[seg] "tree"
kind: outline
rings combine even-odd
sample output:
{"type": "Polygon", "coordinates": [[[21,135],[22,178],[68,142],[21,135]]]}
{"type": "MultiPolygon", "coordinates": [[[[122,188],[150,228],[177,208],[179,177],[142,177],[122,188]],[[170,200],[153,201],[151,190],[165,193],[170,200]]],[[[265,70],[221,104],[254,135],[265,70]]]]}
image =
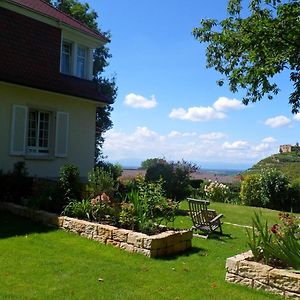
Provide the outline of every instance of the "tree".
{"type": "MultiPolygon", "coordinates": [[[[228,81],[231,92],[237,92],[239,88],[246,89],[246,93],[242,100],[244,104],[261,100],[266,95],[270,100],[280,91],[279,87],[271,78],[285,70],[289,70],[289,76],[294,88],[288,99],[294,113],[298,113],[300,105],[300,18],[300,0],[250,0],[249,11],[244,11],[242,7],[242,0],[229,0],[227,8],[229,17],[221,21],[213,19],[202,19],[200,27],[192,29],[194,37],[200,41],[208,43],[206,52],[207,62],[207,67],[212,67],[223,75],[228,81]]],[[[221,87],[224,83],[224,78],[217,82],[221,87]]]]}
{"type": "MultiPolygon", "coordinates": [[[[98,27],[97,19],[98,15],[96,11],[90,8],[89,3],[82,3],[77,0],[45,0],[50,4],[79,21],[83,23],[93,30],[103,35],[109,39],[111,34],[108,32],[102,32],[98,27]]],[[[93,80],[98,84],[103,95],[107,97],[113,103],[117,94],[117,89],[115,79],[115,77],[109,78],[103,76],[104,69],[109,65],[108,60],[111,56],[108,46],[105,45],[95,49],[93,57],[94,61],[93,76],[93,80]]],[[[103,158],[102,146],[103,146],[104,139],[103,134],[113,126],[113,122],[110,118],[113,108],[111,104],[103,107],[98,107],[96,111],[96,133],[95,156],[95,160],[96,162],[103,158]]]]}
{"type": "Polygon", "coordinates": [[[164,159],[158,159],[157,158],[146,160],[150,163],[146,171],[145,180],[148,182],[155,182],[162,179],[163,181],[163,188],[166,193],[166,197],[176,201],[180,201],[189,196],[191,191],[190,181],[190,177],[191,173],[197,171],[198,167],[194,164],[183,160],[175,162],[168,162],[164,159]]]}

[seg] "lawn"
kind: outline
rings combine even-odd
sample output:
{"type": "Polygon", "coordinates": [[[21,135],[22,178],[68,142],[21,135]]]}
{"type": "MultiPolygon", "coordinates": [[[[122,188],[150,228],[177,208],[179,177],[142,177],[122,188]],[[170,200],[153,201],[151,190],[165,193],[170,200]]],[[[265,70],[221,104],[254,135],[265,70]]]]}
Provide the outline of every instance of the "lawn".
{"type": "MultiPolygon", "coordinates": [[[[224,225],[224,236],[210,239],[193,238],[193,250],[186,254],[165,259],[150,259],[138,254],[131,254],[108,245],[102,245],[92,241],[61,230],[51,229],[33,223],[28,220],[0,211],[0,276],[1,280],[0,289],[0,299],[179,299],[282,299],[260,291],[252,290],[246,287],[229,284],[224,281],[226,258],[241,252],[247,250],[246,242],[245,229],[227,224],[224,225]]],[[[211,208],[216,208],[218,212],[224,213],[226,222],[250,225],[253,208],[220,204],[213,204],[211,208]]],[[[175,225],[185,228],[190,226],[189,216],[176,218],[175,225]]],[[[264,216],[273,221],[277,215],[276,211],[262,210],[264,216]]],[[[187,203],[182,203],[183,209],[187,203]]]]}

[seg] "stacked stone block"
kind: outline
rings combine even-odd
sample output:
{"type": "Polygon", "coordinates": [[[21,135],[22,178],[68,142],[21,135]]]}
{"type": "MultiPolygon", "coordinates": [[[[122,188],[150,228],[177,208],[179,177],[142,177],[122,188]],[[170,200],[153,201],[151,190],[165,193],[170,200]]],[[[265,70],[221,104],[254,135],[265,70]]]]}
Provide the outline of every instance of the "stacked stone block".
{"type": "Polygon", "coordinates": [[[191,248],[192,246],[192,232],[188,230],[176,231],[171,230],[158,234],[150,236],[145,234],[108,225],[90,222],[64,216],[60,216],[50,213],[44,211],[34,210],[18,205],[10,203],[0,203],[0,208],[4,209],[12,213],[32,219],[33,221],[41,223],[48,226],[58,227],[68,231],[70,231],[84,237],[95,240],[101,243],[112,245],[130,252],[136,253],[140,253],[148,257],[158,257],[171,255],[183,252],[191,248]]]}
{"type": "Polygon", "coordinates": [[[251,251],[228,258],[226,262],[226,281],[245,285],[252,288],[264,290],[268,292],[280,295],[286,298],[296,299],[300,299],[300,274],[286,270],[274,268],[251,260],[253,256],[251,251]]]}

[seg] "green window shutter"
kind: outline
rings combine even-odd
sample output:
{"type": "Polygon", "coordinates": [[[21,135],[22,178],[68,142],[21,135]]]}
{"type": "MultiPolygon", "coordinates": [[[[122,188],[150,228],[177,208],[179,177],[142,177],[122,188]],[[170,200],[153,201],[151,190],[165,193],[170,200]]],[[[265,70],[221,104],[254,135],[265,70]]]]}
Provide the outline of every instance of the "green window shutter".
{"type": "Polygon", "coordinates": [[[25,155],[25,151],[27,127],[28,109],[26,106],[16,105],[13,106],[12,117],[11,138],[11,145],[10,154],[13,155],[25,155]]]}
{"type": "Polygon", "coordinates": [[[55,156],[58,157],[67,157],[68,147],[69,124],[69,114],[65,112],[57,112],[56,117],[56,124],[55,145],[55,156]]]}

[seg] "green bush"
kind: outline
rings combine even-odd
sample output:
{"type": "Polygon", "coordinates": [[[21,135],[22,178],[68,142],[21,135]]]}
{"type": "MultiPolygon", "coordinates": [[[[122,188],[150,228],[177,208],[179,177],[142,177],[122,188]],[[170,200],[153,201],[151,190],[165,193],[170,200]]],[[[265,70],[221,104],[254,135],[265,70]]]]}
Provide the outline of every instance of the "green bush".
{"type": "Polygon", "coordinates": [[[243,180],[241,186],[240,198],[243,205],[255,206],[260,207],[264,207],[265,205],[262,201],[260,176],[256,174],[252,174],[250,175],[246,175],[243,180]]]}
{"type": "Polygon", "coordinates": [[[289,210],[290,208],[288,181],[287,177],[281,172],[275,169],[272,168],[268,169],[263,169],[260,174],[250,174],[245,177],[242,182],[240,196],[242,203],[246,205],[265,207],[273,209],[282,210],[289,210]]]}
{"type": "Polygon", "coordinates": [[[74,200],[70,201],[66,206],[64,209],[62,214],[80,219],[88,220],[92,220],[92,210],[93,208],[91,203],[90,200],[83,199],[82,201],[74,200]]]}
{"type": "Polygon", "coordinates": [[[88,179],[87,190],[90,198],[93,198],[104,193],[105,193],[110,196],[108,197],[113,197],[114,193],[116,190],[116,182],[113,177],[113,176],[110,171],[107,171],[103,168],[99,167],[95,167],[93,171],[88,174],[88,179]]]}
{"type": "Polygon", "coordinates": [[[207,201],[208,200],[214,202],[221,202],[226,203],[230,202],[230,197],[231,195],[230,190],[228,186],[222,183],[215,181],[209,181],[209,184],[205,185],[204,189],[207,201]]]}
{"type": "Polygon", "coordinates": [[[65,203],[67,203],[73,199],[77,200],[81,199],[81,186],[79,174],[79,169],[75,166],[71,164],[66,164],[61,167],[59,173],[59,186],[61,190],[63,199],[65,203]]]}
{"type": "Polygon", "coordinates": [[[261,261],[272,266],[285,268],[290,267],[300,270],[300,222],[296,217],[290,214],[284,213],[279,213],[279,223],[269,227],[267,222],[263,223],[260,215],[256,213],[252,220],[252,226],[251,230],[247,228],[248,244],[252,251],[255,261],[261,261]]]}
{"type": "Polygon", "coordinates": [[[137,189],[130,192],[127,196],[127,201],[133,204],[136,217],[137,226],[138,230],[143,232],[150,233],[154,232],[156,229],[163,221],[170,222],[174,221],[175,216],[175,212],[178,206],[176,202],[172,202],[167,200],[164,195],[162,180],[155,182],[147,182],[141,177],[137,177],[137,189]]]}
{"type": "Polygon", "coordinates": [[[13,171],[5,173],[1,171],[0,174],[0,194],[1,196],[0,201],[4,201],[13,202],[19,204],[23,204],[24,200],[29,197],[32,193],[33,178],[29,176],[26,167],[25,162],[16,162],[13,171]]]}
{"type": "Polygon", "coordinates": [[[146,172],[145,179],[148,182],[154,182],[163,179],[163,188],[166,193],[166,197],[172,199],[176,201],[180,201],[184,199],[189,196],[192,190],[190,183],[190,174],[198,168],[194,165],[185,161],[172,162],[168,162],[163,159],[159,159],[161,160],[152,161],[149,167],[146,172]]]}
{"type": "Polygon", "coordinates": [[[114,180],[116,180],[122,175],[123,169],[121,165],[117,163],[118,164],[113,164],[108,162],[102,161],[98,161],[95,167],[98,168],[96,167],[103,169],[107,172],[111,174],[114,180]]]}
{"type": "Polygon", "coordinates": [[[291,210],[294,212],[300,212],[300,179],[299,179],[292,181],[289,186],[289,198],[291,210]]]}

